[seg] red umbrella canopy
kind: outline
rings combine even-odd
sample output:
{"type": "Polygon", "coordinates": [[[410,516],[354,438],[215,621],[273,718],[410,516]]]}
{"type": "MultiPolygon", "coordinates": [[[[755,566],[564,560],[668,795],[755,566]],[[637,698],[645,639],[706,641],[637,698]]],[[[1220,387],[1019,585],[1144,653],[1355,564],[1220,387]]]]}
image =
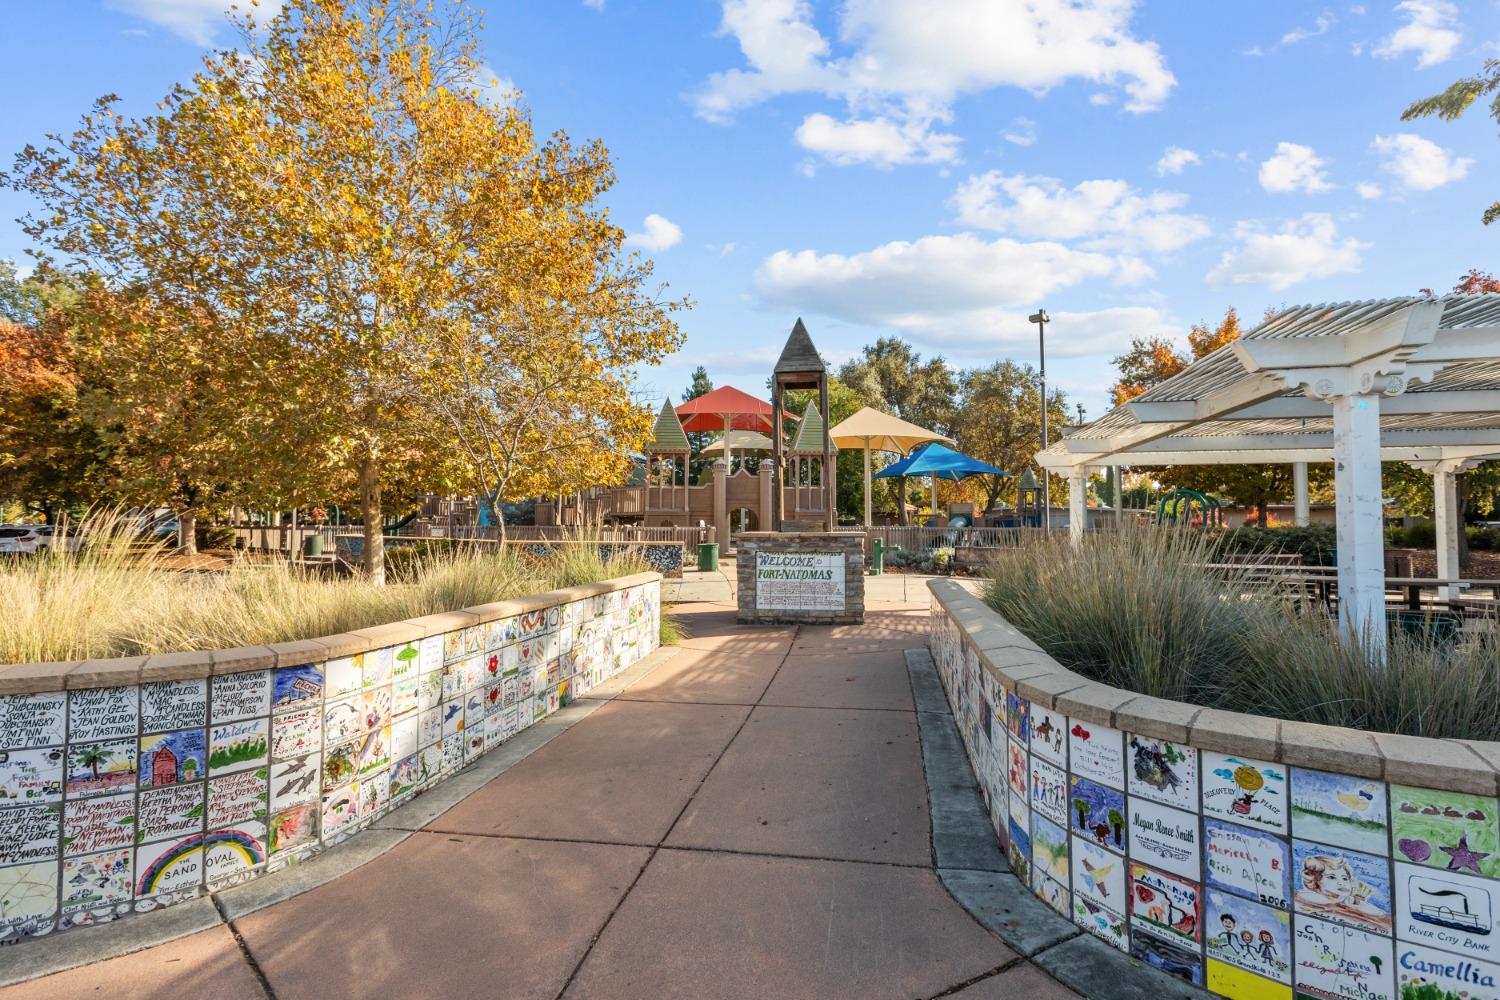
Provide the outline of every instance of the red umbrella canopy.
{"type": "MultiPolygon", "coordinates": [[[[724,431],[729,420],[728,429],[769,432],[773,429],[771,420],[772,408],[770,404],[731,386],[722,386],[676,407],[675,412],[681,420],[684,430],[691,432],[724,431]]],[[[788,418],[794,415],[784,412],[788,418]]]]}

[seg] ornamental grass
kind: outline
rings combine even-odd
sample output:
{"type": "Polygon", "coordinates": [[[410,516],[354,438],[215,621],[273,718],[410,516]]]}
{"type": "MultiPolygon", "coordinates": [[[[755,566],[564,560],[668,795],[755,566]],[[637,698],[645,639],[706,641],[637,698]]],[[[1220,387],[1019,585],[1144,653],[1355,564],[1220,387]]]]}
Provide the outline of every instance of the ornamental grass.
{"type": "Polygon", "coordinates": [[[37,555],[0,559],[0,664],[73,660],[255,645],[336,634],[441,611],[447,611],[642,572],[649,568],[642,557],[629,551],[608,557],[595,545],[574,541],[537,556],[520,546],[456,545],[407,561],[394,582],[384,587],[322,575],[285,560],[240,558],[225,570],[207,572],[172,569],[172,553],[163,545],[140,542],[134,525],[112,513],[95,513],[70,531],[80,544],[74,553],[58,545],[37,555]]]}
{"type": "Polygon", "coordinates": [[[1339,640],[1337,624],[1317,605],[1253,581],[1238,569],[1206,568],[1215,561],[1219,541],[1198,531],[1139,528],[1089,535],[1076,547],[1064,535],[1030,540],[998,556],[982,592],[986,602],[1067,668],[1106,684],[1162,698],[1277,718],[1420,736],[1500,740],[1500,648],[1492,637],[1434,640],[1391,628],[1384,665],[1339,640]]]}

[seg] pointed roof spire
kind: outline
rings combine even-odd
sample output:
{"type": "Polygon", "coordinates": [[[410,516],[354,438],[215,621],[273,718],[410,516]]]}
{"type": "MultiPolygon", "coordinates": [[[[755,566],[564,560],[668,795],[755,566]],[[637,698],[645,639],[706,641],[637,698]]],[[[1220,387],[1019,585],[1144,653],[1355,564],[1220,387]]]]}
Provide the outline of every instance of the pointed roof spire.
{"type": "MultiPolygon", "coordinates": [[[[815,401],[809,401],[808,405],[794,435],[792,445],[790,450],[792,454],[812,455],[821,455],[823,451],[824,422],[815,401]]],[[[830,442],[830,451],[837,451],[836,447],[830,442]]]]}
{"type": "Polygon", "coordinates": [[[773,370],[775,374],[792,373],[826,373],[826,368],[800,317],[796,321],[789,337],[773,370]]]}
{"type": "Polygon", "coordinates": [[[654,424],[652,440],[646,445],[645,450],[649,453],[657,454],[688,453],[691,448],[682,424],[669,400],[665,400],[654,424]]]}

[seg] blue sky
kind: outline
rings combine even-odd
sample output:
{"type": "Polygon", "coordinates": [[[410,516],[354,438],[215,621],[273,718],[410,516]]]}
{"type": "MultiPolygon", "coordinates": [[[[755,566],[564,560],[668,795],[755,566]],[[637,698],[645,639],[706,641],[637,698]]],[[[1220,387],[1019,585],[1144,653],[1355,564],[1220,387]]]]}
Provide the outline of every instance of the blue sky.
{"type": "MultiPolygon", "coordinates": [[[[1036,359],[1035,329],[1024,318],[1040,304],[1050,309],[1049,374],[1095,417],[1103,412],[1113,356],[1136,335],[1182,336],[1192,321],[1217,318],[1231,304],[1255,318],[1268,306],[1399,294],[1448,286],[1470,266],[1500,270],[1500,226],[1484,229],[1478,215],[1496,197],[1497,127],[1478,109],[1457,123],[1399,121],[1405,105],[1477,70],[1500,44],[1500,6],[1490,0],[1341,3],[940,0],[487,0],[484,56],[496,74],[518,87],[539,128],[605,140],[620,174],[608,202],[616,220],[657,262],[657,275],[697,304],[682,320],[688,345],[662,367],[641,373],[647,395],[680,394],[694,365],[705,364],[716,381],[758,392],[794,318],[802,314],[824,355],[839,363],[879,335],[898,334],[960,366],[1036,359]]],[[[119,93],[128,112],[145,113],[223,32],[222,0],[59,0],[6,5],[7,30],[0,38],[0,84],[11,97],[0,123],[0,153],[71,126],[98,94],[119,93]]],[[[13,219],[31,206],[18,194],[0,191],[0,257],[22,257],[26,241],[13,219]]]]}

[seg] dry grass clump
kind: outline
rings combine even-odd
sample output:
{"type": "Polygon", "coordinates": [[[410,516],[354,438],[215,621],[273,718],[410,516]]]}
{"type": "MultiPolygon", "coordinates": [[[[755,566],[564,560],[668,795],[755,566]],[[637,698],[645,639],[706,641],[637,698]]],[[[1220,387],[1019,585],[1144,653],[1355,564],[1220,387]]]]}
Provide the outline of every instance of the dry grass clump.
{"type": "Polygon", "coordinates": [[[1279,718],[1430,737],[1500,740],[1500,649],[1495,642],[1436,642],[1392,629],[1385,664],[1373,665],[1364,651],[1340,642],[1336,624],[1317,611],[1295,608],[1284,595],[1261,587],[1235,573],[1200,568],[1213,560],[1215,541],[1198,531],[1138,529],[1088,536],[1076,547],[1063,535],[1028,541],[997,559],[984,591],[985,601],[1070,669],[1111,685],[1159,697],[1279,718]]]}
{"type": "Polygon", "coordinates": [[[633,552],[606,559],[597,546],[573,543],[536,558],[518,547],[464,546],[426,556],[398,583],[376,589],[357,580],[329,579],[284,561],[239,561],[225,572],[191,573],[168,569],[166,548],[137,541],[133,527],[112,513],[94,514],[72,530],[82,547],[68,553],[61,544],[35,556],[0,560],[0,663],[42,662],[254,645],[341,633],[440,611],[446,611],[641,572],[649,567],[633,552]]]}

